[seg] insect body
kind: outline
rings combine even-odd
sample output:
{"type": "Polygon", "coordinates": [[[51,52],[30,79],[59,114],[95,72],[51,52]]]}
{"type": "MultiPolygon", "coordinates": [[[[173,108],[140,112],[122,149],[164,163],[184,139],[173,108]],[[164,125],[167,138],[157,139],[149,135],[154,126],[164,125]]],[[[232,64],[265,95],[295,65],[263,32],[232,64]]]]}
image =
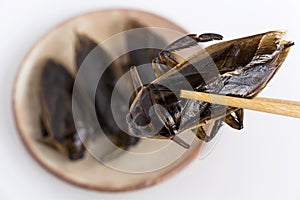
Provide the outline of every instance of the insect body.
{"type": "Polygon", "coordinates": [[[130,128],[131,134],[140,137],[147,137],[163,139],[174,139],[178,142],[176,135],[186,130],[192,129],[198,138],[205,141],[210,141],[216,134],[223,122],[236,129],[243,129],[243,110],[238,108],[229,107],[192,100],[186,100],[178,98],[178,93],[180,89],[184,89],[183,86],[188,84],[191,90],[247,98],[253,98],[263,89],[273,76],[281,65],[287,55],[289,50],[293,43],[288,41],[283,40],[284,32],[280,31],[269,32],[243,38],[217,43],[199,50],[187,59],[180,58],[177,53],[183,49],[187,49],[196,45],[200,42],[204,42],[217,39],[223,39],[219,34],[188,35],[172,43],[159,53],[158,57],[154,59],[152,64],[156,77],[154,81],[147,85],[143,85],[134,67],[131,69],[131,73],[134,85],[137,89],[135,98],[131,103],[129,112],[127,116],[127,122],[130,128]],[[204,130],[204,126],[210,123],[214,123],[210,136],[204,130]]]}
{"type": "MultiPolygon", "coordinates": [[[[44,65],[41,66],[40,94],[41,112],[40,118],[43,134],[38,140],[57,150],[61,153],[68,156],[70,160],[77,160],[83,158],[87,144],[91,143],[97,137],[101,137],[98,127],[102,128],[105,135],[116,148],[106,154],[104,159],[109,160],[119,156],[118,148],[126,150],[137,144],[140,139],[129,135],[118,126],[113,116],[112,110],[110,106],[113,91],[117,82],[129,69],[132,64],[142,65],[150,62],[161,50],[150,48],[152,46],[167,45],[160,36],[145,28],[135,32],[133,31],[126,34],[125,40],[125,44],[118,46],[123,48],[134,49],[136,43],[141,45],[146,48],[127,52],[110,63],[111,58],[111,54],[95,41],[85,34],[80,33],[76,33],[74,48],[74,74],[66,67],[56,60],[51,58],[47,58],[44,65]],[[105,69],[100,79],[96,73],[105,69]],[[94,83],[98,83],[95,92],[93,88],[94,83]],[[96,112],[96,117],[92,114],[96,112]]],[[[122,112],[122,107],[127,108],[127,103],[119,92],[115,92],[119,98],[114,102],[120,116],[126,116],[126,110],[122,112]]],[[[127,30],[146,26],[138,23],[134,20],[130,20],[124,27],[127,30]]],[[[132,89],[129,84],[129,88],[125,87],[125,92],[131,93],[132,89]]]]}
{"type": "Polygon", "coordinates": [[[40,118],[43,134],[39,141],[50,146],[66,155],[72,160],[74,160],[82,158],[84,154],[84,147],[77,133],[72,114],[72,93],[74,80],[69,71],[61,64],[51,59],[47,59],[43,67],[41,78],[40,100],[41,104],[41,118],[40,118]]]}

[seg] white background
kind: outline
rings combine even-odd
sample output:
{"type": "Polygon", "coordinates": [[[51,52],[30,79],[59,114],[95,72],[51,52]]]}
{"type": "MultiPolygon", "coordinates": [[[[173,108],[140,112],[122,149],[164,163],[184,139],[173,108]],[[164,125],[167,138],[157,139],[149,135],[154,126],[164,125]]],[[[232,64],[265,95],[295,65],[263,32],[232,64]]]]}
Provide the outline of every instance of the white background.
{"type": "Polygon", "coordinates": [[[44,1],[32,0],[20,1],[12,0],[8,1],[0,0],[0,122],[1,126],[0,153],[0,200],[29,199],[70,199],[74,200],[93,199],[158,199],[169,198],[173,200],[178,199],[271,199],[300,199],[300,132],[300,119],[296,119],[249,111],[245,113],[245,129],[241,131],[235,131],[227,127],[223,127],[223,135],[212,153],[203,160],[197,159],[177,175],[156,186],[138,191],[114,194],[89,191],[72,186],[56,178],[39,166],[30,156],[21,142],[15,127],[12,111],[12,85],[17,70],[26,53],[39,38],[55,25],[71,17],[81,13],[98,9],[121,7],[141,9],[161,15],[170,19],[193,33],[214,32],[221,33],[225,38],[234,38],[276,29],[283,29],[288,30],[288,39],[294,40],[296,44],[292,49],[284,65],[260,96],[288,99],[300,100],[300,67],[299,63],[300,47],[300,28],[299,24],[300,8],[296,0],[279,0],[221,1],[216,0],[210,1],[191,0],[177,1],[162,1],[118,0],[110,1],[90,0],[86,1],[78,0],[54,0],[44,1]]]}

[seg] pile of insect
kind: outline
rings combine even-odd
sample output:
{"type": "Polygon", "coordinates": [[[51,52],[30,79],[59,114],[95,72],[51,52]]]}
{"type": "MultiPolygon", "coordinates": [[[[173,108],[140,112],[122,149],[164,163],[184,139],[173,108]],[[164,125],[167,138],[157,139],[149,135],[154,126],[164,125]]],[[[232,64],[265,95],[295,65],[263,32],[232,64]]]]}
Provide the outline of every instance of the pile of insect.
{"type": "Polygon", "coordinates": [[[253,99],[264,89],[283,63],[294,43],[284,39],[285,31],[272,30],[226,41],[220,33],[191,33],[170,21],[157,15],[137,10],[112,9],[93,12],[75,17],[55,27],[41,38],[31,50],[23,61],[17,76],[14,93],[14,112],[17,126],[22,139],[30,153],[43,167],[61,179],[75,185],[85,188],[102,191],[121,191],[132,190],[151,186],[177,173],[196,158],[205,157],[216,143],[221,126],[225,125],[237,130],[244,129],[244,108],[201,101],[182,97],[183,90],[213,94],[218,94],[220,98],[228,96],[244,99],[253,99]]]}

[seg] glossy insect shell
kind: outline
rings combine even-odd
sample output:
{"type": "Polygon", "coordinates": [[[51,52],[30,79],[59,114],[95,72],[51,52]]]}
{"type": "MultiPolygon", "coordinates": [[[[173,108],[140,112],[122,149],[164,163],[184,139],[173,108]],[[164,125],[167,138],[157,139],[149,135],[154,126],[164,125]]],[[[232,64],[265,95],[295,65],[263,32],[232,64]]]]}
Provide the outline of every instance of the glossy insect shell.
{"type": "Polygon", "coordinates": [[[178,127],[172,127],[171,123],[174,119],[173,120],[173,116],[180,116],[175,119],[178,121],[180,120],[181,107],[179,104],[178,98],[176,96],[172,91],[164,86],[155,84],[149,84],[141,88],[139,93],[131,104],[131,110],[129,115],[127,115],[127,121],[129,125],[131,133],[136,136],[141,137],[157,137],[157,136],[161,137],[170,138],[176,134],[172,131],[178,129],[178,127]],[[172,115],[167,116],[170,121],[170,124],[166,123],[162,121],[157,112],[163,112],[166,114],[167,110],[172,111],[172,115]]]}
{"type": "MultiPolygon", "coordinates": [[[[283,41],[284,32],[280,31],[269,32],[243,38],[217,43],[195,53],[188,59],[176,63],[175,56],[171,56],[180,50],[180,45],[185,44],[189,44],[181,48],[188,48],[197,44],[197,40],[186,42],[194,39],[187,36],[182,38],[169,45],[159,55],[159,61],[166,60],[170,62],[163,62],[167,67],[160,67],[170,69],[160,76],[147,86],[141,88],[131,106],[127,119],[134,135],[146,137],[154,137],[163,139],[168,138],[172,139],[176,133],[191,129],[195,130],[197,136],[206,141],[212,139],[203,137],[203,131],[202,126],[213,121],[224,121],[231,126],[238,129],[242,128],[242,112],[235,108],[195,101],[193,100],[185,101],[176,97],[168,94],[173,92],[165,88],[161,89],[161,85],[171,85],[179,91],[187,80],[195,92],[196,91],[248,98],[253,98],[265,87],[277,71],[286,57],[293,43],[288,41],[283,41]],[[156,104],[160,104],[160,109],[156,109],[156,116],[152,117],[155,120],[151,121],[148,108],[156,104]],[[151,129],[156,121],[160,121],[163,125],[161,130],[155,129],[151,129]],[[171,63],[175,62],[175,66],[168,66],[171,63]],[[238,126],[232,121],[237,119],[238,126]],[[239,122],[235,115],[239,115],[240,120],[239,122]],[[144,131],[149,129],[153,131],[144,131]],[[173,124],[169,122],[173,120],[173,124]],[[169,131],[166,135],[166,130],[169,131]],[[165,55],[169,57],[162,57],[165,55]],[[167,96],[171,98],[164,98],[167,96]]],[[[213,137],[220,127],[222,123],[217,123],[213,137]]]]}

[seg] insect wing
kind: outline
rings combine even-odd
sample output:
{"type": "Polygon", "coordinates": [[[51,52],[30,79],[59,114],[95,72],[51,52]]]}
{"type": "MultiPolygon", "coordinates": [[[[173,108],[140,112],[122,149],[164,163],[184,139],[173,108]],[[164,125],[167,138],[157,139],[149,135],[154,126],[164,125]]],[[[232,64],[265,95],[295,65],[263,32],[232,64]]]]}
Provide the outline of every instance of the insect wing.
{"type": "MultiPolygon", "coordinates": [[[[187,60],[182,62],[154,81],[155,83],[159,83],[165,85],[170,84],[175,92],[183,88],[184,83],[188,82],[195,91],[196,91],[248,98],[252,98],[258,94],[268,83],[280,67],[287,55],[290,47],[294,43],[283,40],[285,33],[280,31],[272,31],[266,33],[219,43],[207,47],[197,52],[187,60]]],[[[235,108],[227,108],[224,106],[213,104],[208,104],[201,102],[194,102],[190,100],[184,105],[186,117],[182,117],[183,121],[183,130],[201,126],[210,122],[221,118],[225,119],[226,116],[238,110],[235,108]],[[195,108],[201,110],[197,111],[190,111],[195,108]]]]}

